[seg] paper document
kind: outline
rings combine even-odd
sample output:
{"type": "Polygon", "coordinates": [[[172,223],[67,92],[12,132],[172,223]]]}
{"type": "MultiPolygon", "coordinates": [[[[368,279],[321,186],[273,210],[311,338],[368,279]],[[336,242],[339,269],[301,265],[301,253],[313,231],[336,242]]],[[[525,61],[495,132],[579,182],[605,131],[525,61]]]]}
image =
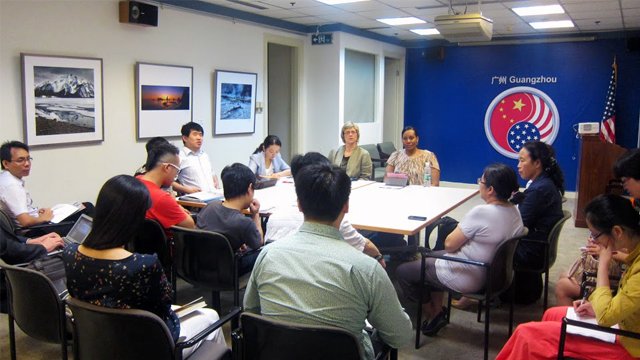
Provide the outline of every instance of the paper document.
{"type": "MultiPolygon", "coordinates": [[[[615,334],[607,333],[600,331],[569,325],[567,327],[567,333],[590,337],[603,341],[610,343],[615,343],[616,336],[615,334]]],[[[566,317],[569,319],[580,321],[586,323],[593,324],[597,325],[597,320],[593,317],[587,317],[578,315],[573,307],[568,307],[566,317]]],[[[619,329],[617,324],[611,327],[614,328],[619,329]]]]}
{"type": "Polygon", "coordinates": [[[59,223],[64,220],[71,215],[83,209],[85,205],[79,204],[59,204],[52,207],[53,214],[53,218],[51,220],[52,223],[59,223]]]}
{"type": "Polygon", "coordinates": [[[202,192],[197,192],[181,196],[180,199],[183,200],[189,200],[207,202],[214,200],[222,200],[224,197],[222,193],[207,192],[201,191],[202,192]]]}
{"type": "Polygon", "coordinates": [[[203,298],[204,297],[200,297],[182,306],[172,305],[172,308],[178,317],[182,318],[198,309],[206,307],[206,303],[203,298]]]}

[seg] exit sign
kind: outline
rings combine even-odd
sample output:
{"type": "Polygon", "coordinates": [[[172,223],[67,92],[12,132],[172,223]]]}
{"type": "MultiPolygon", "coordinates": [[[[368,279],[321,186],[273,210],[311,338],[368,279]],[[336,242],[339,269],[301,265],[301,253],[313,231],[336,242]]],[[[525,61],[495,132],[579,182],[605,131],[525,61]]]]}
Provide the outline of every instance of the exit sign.
{"type": "Polygon", "coordinates": [[[333,37],[333,33],[319,33],[317,34],[312,34],[311,41],[312,39],[312,45],[321,45],[332,44],[333,37]]]}

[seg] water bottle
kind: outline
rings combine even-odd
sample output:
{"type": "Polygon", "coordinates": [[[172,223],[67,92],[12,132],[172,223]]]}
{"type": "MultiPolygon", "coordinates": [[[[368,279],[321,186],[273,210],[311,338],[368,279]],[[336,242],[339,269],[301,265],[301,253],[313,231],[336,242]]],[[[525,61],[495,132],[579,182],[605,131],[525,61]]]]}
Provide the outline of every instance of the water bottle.
{"type": "Polygon", "coordinates": [[[425,164],[424,170],[423,181],[423,186],[427,187],[431,186],[432,179],[430,162],[428,160],[425,164]]]}

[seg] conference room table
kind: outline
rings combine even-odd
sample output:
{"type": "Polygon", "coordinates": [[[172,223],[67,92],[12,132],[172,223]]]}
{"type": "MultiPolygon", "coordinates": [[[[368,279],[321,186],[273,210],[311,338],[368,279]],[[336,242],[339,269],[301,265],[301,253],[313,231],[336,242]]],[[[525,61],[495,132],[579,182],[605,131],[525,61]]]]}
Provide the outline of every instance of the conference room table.
{"type": "MultiPolygon", "coordinates": [[[[428,187],[413,185],[402,187],[388,186],[383,183],[371,181],[358,180],[353,182],[349,203],[348,219],[356,229],[406,235],[419,236],[420,231],[470,199],[478,193],[477,189],[442,187],[428,187]]],[[[297,198],[292,178],[282,178],[275,186],[256,190],[254,196],[260,203],[260,212],[262,216],[266,217],[279,211],[291,211],[291,207],[297,207],[297,198]]],[[[181,205],[196,208],[203,208],[207,204],[202,202],[178,200],[181,205]]]]}

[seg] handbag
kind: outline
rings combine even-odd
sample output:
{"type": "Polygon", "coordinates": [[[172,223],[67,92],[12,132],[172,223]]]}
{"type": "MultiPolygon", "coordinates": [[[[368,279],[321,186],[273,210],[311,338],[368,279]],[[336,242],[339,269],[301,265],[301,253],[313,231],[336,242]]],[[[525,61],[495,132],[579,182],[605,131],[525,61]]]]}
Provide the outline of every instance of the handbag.
{"type": "Polygon", "coordinates": [[[59,295],[62,296],[67,292],[65,268],[62,253],[55,253],[32,261],[26,265],[26,268],[40,272],[47,276],[53,284],[59,295]]]}
{"type": "MultiPolygon", "coordinates": [[[[583,281],[583,275],[585,272],[589,274],[597,274],[599,260],[591,255],[587,254],[584,258],[581,256],[573,263],[568,273],[568,277],[573,279],[580,285],[583,281]]],[[[611,282],[612,287],[616,288],[623,271],[622,265],[614,260],[609,263],[609,277],[613,278],[611,282]]],[[[590,282],[595,284],[595,280],[593,276],[586,276],[592,279],[587,279],[588,286],[586,287],[587,295],[588,297],[595,288],[595,286],[589,286],[590,282]]]]}

